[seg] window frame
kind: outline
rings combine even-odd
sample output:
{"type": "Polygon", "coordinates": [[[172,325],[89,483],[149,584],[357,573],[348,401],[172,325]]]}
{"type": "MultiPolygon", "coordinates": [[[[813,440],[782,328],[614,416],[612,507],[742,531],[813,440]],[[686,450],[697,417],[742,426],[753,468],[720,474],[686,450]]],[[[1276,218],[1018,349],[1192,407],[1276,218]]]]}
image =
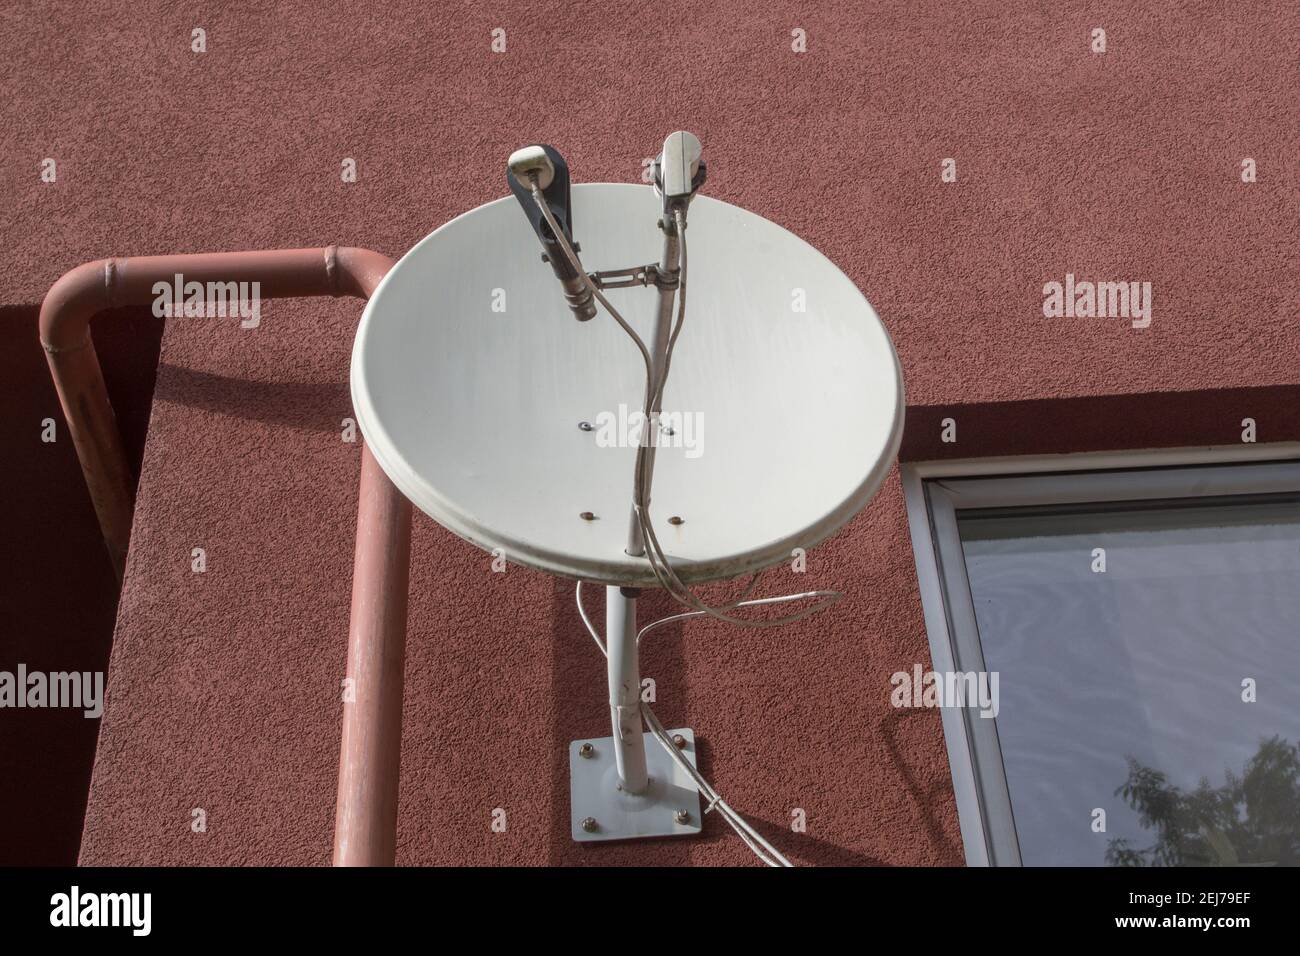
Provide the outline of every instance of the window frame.
{"type": "MultiPolygon", "coordinates": [[[[1269,444],[900,463],[900,468],[927,637],[935,672],[986,670],[957,522],[957,512],[966,509],[1204,497],[1259,495],[1300,491],[1300,443],[1269,444]]],[[[940,711],[967,866],[1017,866],[1022,862],[995,721],[981,718],[969,708],[943,707],[940,711]]]]}

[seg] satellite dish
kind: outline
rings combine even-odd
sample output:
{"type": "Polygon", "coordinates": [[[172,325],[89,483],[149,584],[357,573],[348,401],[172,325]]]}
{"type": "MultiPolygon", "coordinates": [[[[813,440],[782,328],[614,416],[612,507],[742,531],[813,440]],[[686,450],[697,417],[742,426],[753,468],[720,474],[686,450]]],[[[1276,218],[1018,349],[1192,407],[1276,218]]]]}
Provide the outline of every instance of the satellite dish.
{"type": "MultiPolygon", "coordinates": [[[[350,382],[358,422],[375,460],[413,504],[462,538],[523,565],[576,579],[583,620],[605,654],[613,735],[570,745],[571,833],[579,841],[699,834],[701,793],[767,863],[789,862],[725,804],[695,768],[694,736],[689,727],[667,732],[641,700],[637,645],[654,624],[637,628],[638,589],[661,585],[696,611],[747,624],[699,601],[689,585],[761,571],[823,541],[850,520],[876,492],[892,463],[901,436],[903,401],[900,367],[885,328],[851,280],[811,246],[766,219],[727,203],[695,196],[707,177],[700,141],[688,132],[675,132],[655,162],[655,186],[571,183],[564,158],[551,146],[528,146],[511,155],[506,178],[513,196],[474,209],[431,233],[394,266],[368,300],[355,341],[350,382]],[[581,581],[607,586],[604,640],[581,607],[581,581]]],[[[746,602],[771,603],[826,594],[814,593],[746,602]]]]}
{"type": "MultiPolygon", "coordinates": [[[[644,378],[643,362],[625,334],[608,316],[576,323],[513,198],[476,208],[441,227],[411,249],[387,275],[364,309],[352,359],[352,398],[361,430],[378,463],[414,505],[467,541],[544,572],[610,585],[657,586],[646,559],[627,555],[630,488],[644,378]]],[[[869,303],[847,277],[816,249],[767,219],[702,195],[691,204],[689,222],[688,311],[664,393],[665,422],[678,412],[678,425],[657,444],[651,512],[660,541],[683,582],[734,578],[790,559],[793,548],[812,548],[847,523],[875,494],[898,451],[903,409],[902,377],[890,339],[869,303]]],[[[650,186],[580,183],[571,188],[573,219],[584,266],[595,272],[658,260],[660,201],[650,186]]],[[[653,290],[631,286],[604,292],[643,339],[650,339],[657,306],[653,290]]]]}

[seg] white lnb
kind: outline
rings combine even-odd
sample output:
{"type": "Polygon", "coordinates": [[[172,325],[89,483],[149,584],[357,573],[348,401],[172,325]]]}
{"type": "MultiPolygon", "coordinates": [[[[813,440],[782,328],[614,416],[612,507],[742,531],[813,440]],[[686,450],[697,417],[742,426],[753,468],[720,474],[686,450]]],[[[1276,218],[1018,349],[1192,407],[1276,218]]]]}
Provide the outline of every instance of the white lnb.
{"type": "Polygon", "coordinates": [[[662,178],[661,190],[665,198],[672,199],[690,196],[694,190],[693,182],[699,167],[702,151],[700,140],[691,133],[684,131],[678,131],[669,135],[664,143],[663,150],[659,158],[662,178]]]}
{"type": "Polygon", "coordinates": [[[538,188],[544,190],[550,185],[554,178],[555,172],[554,166],[542,147],[538,145],[530,145],[514,151],[508,158],[508,166],[517,181],[526,189],[531,189],[534,174],[538,188]]]}

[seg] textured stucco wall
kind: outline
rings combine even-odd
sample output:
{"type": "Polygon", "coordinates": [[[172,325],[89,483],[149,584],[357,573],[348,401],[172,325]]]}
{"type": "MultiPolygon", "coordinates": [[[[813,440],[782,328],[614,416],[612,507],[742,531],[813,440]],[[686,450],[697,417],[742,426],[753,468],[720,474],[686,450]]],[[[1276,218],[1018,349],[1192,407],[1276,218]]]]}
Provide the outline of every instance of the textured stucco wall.
{"type": "MultiPolygon", "coordinates": [[[[926,12],[916,4],[710,4],[382,5],[318,4],[298,11],[113,4],[14,10],[0,24],[5,123],[0,131],[9,241],[0,246],[8,302],[31,305],[62,270],[96,256],[346,243],[397,255],[456,213],[501,195],[503,157],[526,141],[556,143],[581,181],[634,181],[668,130],[688,127],[706,142],[712,195],[749,208],[800,234],[839,264],[871,300],[898,344],[910,406],[907,457],[1231,442],[1246,406],[1268,441],[1300,438],[1293,408],[1300,353],[1294,247],[1300,50],[1293,9],[1281,4],[1089,4],[1059,11],[979,1],[926,12]],[[1041,285],[1066,275],[1153,283],[1153,326],[1140,332],[1121,319],[1043,319],[1041,285]],[[938,418],[959,419],[959,446],[936,446],[938,418]],[[43,156],[59,159],[58,184],[38,182],[43,156]],[[192,27],[207,29],[208,53],[188,52],[192,27]],[[359,182],[339,182],[342,158],[357,159],[359,182]],[[1107,29],[1107,53],[1089,52],[1092,27],[1107,29]],[[1260,181],[1241,183],[1240,161],[1256,158],[1260,181]],[[490,52],[490,29],[507,29],[507,53],[490,52]],[[940,182],[942,158],[957,159],[958,182],[940,182]],[[808,53],[790,51],[792,28],[807,30],[808,53]]],[[[82,851],[85,863],[315,863],[329,859],[359,447],[339,441],[356,302],[265,303],[259,330],[216,321],[173,320],[166,329],[82,851]],[[189,572],[193,546],[207,548],[208,572],[189,572]],[[208,811],[208,833],[189,831],[194,807],[208,811]]],[[[889,707],[888,675],[928,658],[898,476],[843,534],[811,555],[808,576],[773,573],[770,588],[841,587],[851,595],[836,611],[773,634],[696,623],[657,637],[645,654],[666,724],[689,723],[703,738],[704,766],[723,794],[800,862],[954,864],[963,859],[938,714],[889,707]],[[808,811],[808,833],[787,831],[792,806],[808,811]]],[[[399,863],[743,863],[749,853],[714,820],[693,843],[575,848],[568,839],[566,741],[605,730],[601,662],[572,609],[571,585],[520,569],[492,575],[486,557],[417,515],[412,578],[399,863]],[[489,831],[494,807],[508,810],[509,831],[489,831]]]]}

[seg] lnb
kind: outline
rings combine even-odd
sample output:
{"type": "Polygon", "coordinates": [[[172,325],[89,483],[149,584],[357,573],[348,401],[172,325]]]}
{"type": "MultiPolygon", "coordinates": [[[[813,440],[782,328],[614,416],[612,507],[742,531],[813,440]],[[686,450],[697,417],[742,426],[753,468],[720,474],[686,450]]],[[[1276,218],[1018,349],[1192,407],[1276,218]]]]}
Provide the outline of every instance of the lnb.
{"type": "Polygon", "coordinates": [[[512,192],[519,201],[544,250],[543,259],[549,263],[560,282],[569,307],[578,321],[588,321],[596,315],[596,308],[588,281],[571,262],[562,242],[548,223],[539,203],[544,203],[569,246],[576,252],[578,245],[573,239],[569,172],[567,164],[557,150],[548,145],[530,145],[517,150],[510,155],[507,165],[507,180],[512,192]]]}
{"type": "Polygon", "coordinates": [[[706,179],[706,166],[702,158],[702,147],[699,139],[687,131],[678,131],[670,134],[666,139],[661,152],[655,161],[655,183],[663,197],[665,208],[686,205],[706,179]]]}
{"type": "Polygon", "coordinates": [[[519,149],[513,152],[508,159],[508,167],[517,182],[526,189],[530,189],[534,183],[544,191],[552,184],[555,174],[555,168],[544,147],[537,145],[531,145],[519,149]]]}

